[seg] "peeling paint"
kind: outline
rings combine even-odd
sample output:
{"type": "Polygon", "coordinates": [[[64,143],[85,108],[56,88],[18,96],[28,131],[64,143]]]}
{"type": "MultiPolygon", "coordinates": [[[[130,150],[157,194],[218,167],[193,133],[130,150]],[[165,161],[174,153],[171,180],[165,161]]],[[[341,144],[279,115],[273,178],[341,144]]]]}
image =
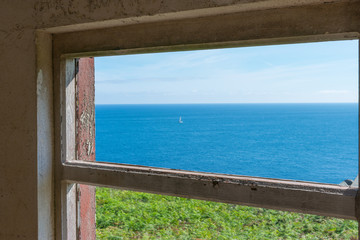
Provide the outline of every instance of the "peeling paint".
{"type": "Polygon", "coordinates": [[[95,120],[94,114],[95,110],[94,95],[94,68],[93,70],[94,59],[89,58],[87,59],[79,59],[76,87],[76,112],[77,118],[76,122],[77,148],[77,159],[82,160],[95,161],[95,120]]]}
{"type": "MultiPolygon", "coordinates": [[[[94,58],[82,58],[77,61],[76,90],[76,142],[77,146],[76,153],[78,159],[90,161],[95,161],[95,127],[94,114],[95,110],[94,93],[94,58]]],[[[95,229],[95,188],[87,185],[79,185],[77,190],[78,200],[78,231],[79,235],[78,238],[84,240],[91,240],[96,238],[95,229]]]]}

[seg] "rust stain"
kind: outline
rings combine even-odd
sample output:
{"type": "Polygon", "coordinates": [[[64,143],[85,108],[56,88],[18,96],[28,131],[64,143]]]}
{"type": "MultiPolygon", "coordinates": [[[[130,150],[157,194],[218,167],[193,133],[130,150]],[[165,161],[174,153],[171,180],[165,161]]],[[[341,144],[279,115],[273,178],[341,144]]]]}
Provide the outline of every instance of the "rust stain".
{"type": "MultiPolygon", "coordinates": [[[[94,114],[95,110],[94,93],[94,58],[83,58],[78,60],[77,64],[76,87],[76,146],[77,158],[78,160],[95,161],[95,123],[94,114]]],[[[84,185],[79,185],[77,190],[79,205],[78,203],[79,209],[78,210],[80,214],[79,225],[79,239],[88,240],[96,239],[95,226],[95,187],[84,185]]]]}

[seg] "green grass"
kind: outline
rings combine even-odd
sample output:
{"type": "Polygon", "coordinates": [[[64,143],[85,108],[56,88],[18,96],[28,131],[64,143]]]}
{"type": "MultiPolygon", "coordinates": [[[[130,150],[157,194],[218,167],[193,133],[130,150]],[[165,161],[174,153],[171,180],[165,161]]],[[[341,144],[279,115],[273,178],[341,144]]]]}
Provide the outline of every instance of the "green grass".
{"type": "Polygon", "coordinates": [[[293,213],[212,202],[174,197],[101,188],[97,188],[96,200],[97,239],[357,239],[357,221],[352,221],[318,216],[293,213]]]}

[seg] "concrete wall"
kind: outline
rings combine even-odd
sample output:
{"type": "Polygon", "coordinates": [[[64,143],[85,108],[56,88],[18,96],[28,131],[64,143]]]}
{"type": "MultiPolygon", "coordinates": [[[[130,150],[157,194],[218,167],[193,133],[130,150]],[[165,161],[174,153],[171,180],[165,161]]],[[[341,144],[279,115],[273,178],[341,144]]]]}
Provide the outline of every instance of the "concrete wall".
{"type": "MultiPolygon", "coordinates": [[[[52,209],[51,171],[52,145],[47,138],[52,137],[51,126],[51,104],[52,84],[45,79],[52,74],[38,69],[36,41],[36,29],[74,25],[73,29],[80,28],[75,24],[84,24],[113,19],[121,19],[141,16],[226,5],[242,1],[230,0],[225,1],[209,0],[194,1],[188,0],[179,1],[175,0],[124,0],[120,1],[94,0],[29,0],[25,1],[17,0],[3,0],[0,4],[0,134],[0,239],[49,239],[53,236],[53,232],[50,228],[53,220],[51,215],[52,209]],[[42,127],[38,129],[38,121],[42,127]]],[[[50,63],[51,58],[44,53],[42,64],[50,63]]],[[[46,43],[46,37],[50,45],[51,41],[50,36],[40,36],[46,43]]]]}
{"type": "MultiPolygon", "coordinates": [[[[262,8],[270,8],[276,6],[288,6],[293,4],[334,2],[330,0],[324,1],[319,0],[297,1],[285,0],[269,1],[253,0],[105,0],[29,0],[25,1],[17,0],[2,0],[0,4],[0,133],[0,239],[51,239],[54,233],[53,228],[53,196],[52,181],[53,177],[52,150],[52,99],[51,66],[51,58],[49,54],[51,46],[51,35],[44,33],[37,34],[36,30],[47,28],[52,33],[107,26],[145,21],[155,21],[159,19],[206,15],[212,13],[214,8],[221,13],[262,8]],[[37,48],[36,41],[42,41],[41,49],[37,48]]],[[[73,41],[82,41],[77,38],[73,41]]]]}

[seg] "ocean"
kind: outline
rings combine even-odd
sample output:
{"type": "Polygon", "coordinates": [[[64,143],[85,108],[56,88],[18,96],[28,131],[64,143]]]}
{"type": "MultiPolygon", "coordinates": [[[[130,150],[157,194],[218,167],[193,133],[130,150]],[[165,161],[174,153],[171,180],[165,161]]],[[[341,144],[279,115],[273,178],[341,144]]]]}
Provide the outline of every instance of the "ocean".
{"type": "Polygon", "coordinates": [[[128,105],[96,105],[96,161],[122,163],[196,171],[231,174],[338,184],[346,179],[354,179],[358,172],[358,103],[331,103],[322,104],[160,104],[128,105]]]}

